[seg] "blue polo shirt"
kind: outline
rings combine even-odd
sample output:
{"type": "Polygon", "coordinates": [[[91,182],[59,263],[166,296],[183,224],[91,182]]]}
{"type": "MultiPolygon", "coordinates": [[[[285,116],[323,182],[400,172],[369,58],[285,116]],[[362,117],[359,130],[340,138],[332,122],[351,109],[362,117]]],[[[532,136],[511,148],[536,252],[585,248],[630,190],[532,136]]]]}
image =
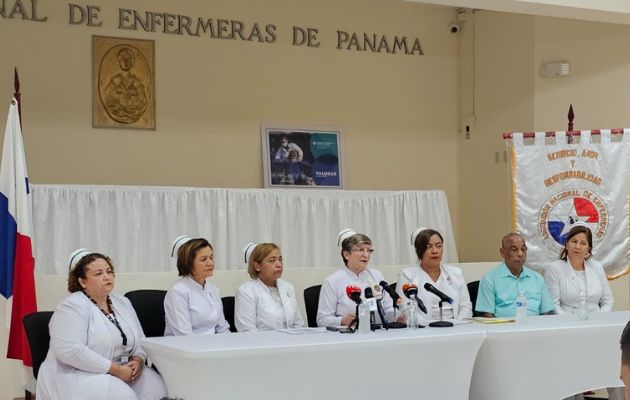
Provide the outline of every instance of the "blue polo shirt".
{"type": "Polygon", "coordinates": [[[538,273],[524,266],[518,278],[511,273],[506,264],[502,263],[485,274],[480,282],[475,308],[477,312],[486,312],[491,313],[498,317],[512,317],[516,316],[515,301],[522,290],[528,299],[528,315],[539,315],[553,310],[555,306],[542,276],[538,273]]]}

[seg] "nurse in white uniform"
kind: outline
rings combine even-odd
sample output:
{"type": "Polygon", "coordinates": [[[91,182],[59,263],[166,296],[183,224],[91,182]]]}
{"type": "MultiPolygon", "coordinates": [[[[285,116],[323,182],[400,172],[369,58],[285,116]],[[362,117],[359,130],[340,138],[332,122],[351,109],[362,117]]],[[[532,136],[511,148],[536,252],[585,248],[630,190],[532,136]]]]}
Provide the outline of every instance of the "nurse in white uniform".
{"type": "Polygon", "coordinates": [[[463,277],[462,271],[457,267],[442,264],[443,250],[443,237],[439,232],[432,229],[416,228],[411,235],[411,243],[414,247],[420,265],[406,268],[400,272],[396,290],[402,298],[406,298],[403,290],[404,284],[412,284],[417,286],[418,290],[417,296],[424,304],[427,309],[427,314],[416,308],[420,321],[434,321],[439,319],[439,298],[433,294],[424,289],[425,283],[429,283],[453,299],[453,304],[443,303],[443,319],[464,319],[472,317],[472,307],[466,283],[463,277]]]}
{"type": "Polygon", "coordinates": [[[165,336],[173,336],[208,333],[222,333],[229,332],[230,327],[224,316],[222,302],[218,288],[206,280],[213,275],[214,268],[213,255],[213,248],[207,240],[202,238],[192,239],[182,235],[174,241],[171,251],[172,256],[177,255],[177,267],[180,278],[167,292],[164,302],[165,318],[165,336]]]}
{"type": "MultiPolygon", "coordinates": [[[[365,300],[364,291],[366,287],[374,288],[385,278],[380,271],[367,267],[373,252],[371,239],[367,235],[356,233],[351,229],[347,229],[339,233],[338,243],[341,247],[341,254],[345,267],[328,276],[323,283],[320,293],[317,316],[317,326],[348,326],[356,318],[356,303],[349,298],[346,293],[346,288],[351,285],[359,287],[361,291],[361,298],[365,300]]],[[[393,303],[391,298],[387,293],[383,293],[382,303],[387,319],[392,320],[394,315],[393,303]]],[[[377,323],[381,318],[377,317],[377,323]]]]}
{"type": "Polygon", "coordinates": [[[252,279],[239,287],[235,295],[235,325],[239,332],[259,330],[269,330],[304,327],[305,323],[297,305],[294,287],[288,282],[281,279],[283,268],[283,260],[279,247],[272,243],[262,243],[258,244],[250,243],[244,247],[244,259],[248,267],[248,273],[252,279]]]}
{"type": "MultiPolygon", "coordinates": [[[[557,314],[572,314],[578,310],[581,301],[580,296],[585,296],[587,312],[605,312],[612,311],[614,302],[611,289],[606,275],[601,264],[595,260],[591,258],[593,248],[591,231],[587,224],[578,222],[570,229],[565,242],[565,246],[560,255],[560,260],[555,261],[549,265],[545,272],[545,280],[552,298],[556,305],[555,310],[557,314]]],[[[624,399],[623,388],[608,388],[609,399],[624,399]]],[[[584,399],[583,395],[579,394],[568,399],[584,399]]]]}
{"type": "Polygon", "coordinates": [[[114,268],[110,259],[104,255],[79,248],[71,257],[68,279],[68,289],[72,294],[59,304],[49,324],[50,346],[47,356],[40,368],[37,381],[36,395],[39,400],[157,400],[167,396],[166,387],[161,377],[152,369],[144,367],[146,354],[140,345],[144,335],[136,314],[127,298],[112,293],[114,286],[114,268]]]}

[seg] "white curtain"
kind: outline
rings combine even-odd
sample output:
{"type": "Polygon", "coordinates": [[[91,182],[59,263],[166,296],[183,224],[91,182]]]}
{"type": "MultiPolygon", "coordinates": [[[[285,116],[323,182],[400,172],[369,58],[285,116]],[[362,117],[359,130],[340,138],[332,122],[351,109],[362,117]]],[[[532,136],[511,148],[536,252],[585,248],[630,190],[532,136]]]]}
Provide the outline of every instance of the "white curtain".
{"type": "Polygon", "coordinates": [[[69,253],[80,247],[104,253],[112,257],[118,272],[141,272],[175,270],[175,261],[170,258],[171,243],[179,234],[207,238],[214,247],[216,269],[245,269],[242,248],[248,242],[276,242],[281,248],[286,268],[340,265],[341,259],[337,241],[338,232],[349,227],[371,237],[375,251],[371,265],[413,264],[417,262],[410,240],[410,232],[417,226],[431,227],[441,232],[445,239],[444,262],[458,262],[446,195],[443,191],[408,191],[400,192],[304,190],[232,189],[113,186],[33,185],[34,244],[37,273],[43,275],[67,274],[69,253]]]}

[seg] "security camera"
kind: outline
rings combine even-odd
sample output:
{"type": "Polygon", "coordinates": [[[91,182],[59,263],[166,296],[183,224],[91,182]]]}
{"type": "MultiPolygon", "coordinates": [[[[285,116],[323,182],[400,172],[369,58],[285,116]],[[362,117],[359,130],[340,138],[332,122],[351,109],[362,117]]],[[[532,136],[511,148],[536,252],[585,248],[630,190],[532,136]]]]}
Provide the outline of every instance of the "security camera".
{"type": "Polygon", "coordinates": [[[460,31],[460,27],[459,24],[455,23],[451,23],[448,28],[449,32],[454,34],[459,32],[460,31]]]}

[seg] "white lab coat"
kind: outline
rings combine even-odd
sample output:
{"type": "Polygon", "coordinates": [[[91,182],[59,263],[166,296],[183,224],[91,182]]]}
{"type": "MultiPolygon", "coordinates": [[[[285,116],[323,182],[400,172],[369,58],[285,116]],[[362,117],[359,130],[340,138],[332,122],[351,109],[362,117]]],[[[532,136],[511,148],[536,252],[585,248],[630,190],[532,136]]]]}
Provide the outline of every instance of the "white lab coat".
{"type": "MultiPolygon", "coordinates": [[[[360,272],[359,276],[345,267],[328,276],[323,283],[320,293],[317,316],[316,318],[318,326],[340,326],[343,316],[356,313],[356,303],[349,298],[346,293],[346,287],[349,285],[354,285],[361,288],[361,298],[365,301],[365,296],[364,291],[366,287],[372,287],[379,284],[384,278],[382,273],[376,269],[368,268],[360,272]]],[[[392,298],[385,292],[383,295],[382,303],[384,311],[388,320],[392,320],[394,313],[392,298]]],[[[377,321],[381,321],[376,313],[377,321]]]]}
{"type": "Polygon", "coordinates": [[[420,311],[420,318],[427,320],[435,320],[437,317],[435,310],[439,309],[440,298],[424,289],[425,282],[431,284],[454,300],[453,304],[448,307],[452,307],[453,319],[464,319],[472,317],[472,305],[466,283],[460,268],[441,264],[441,274],[436,283],[420,266],[408,267],[400,271],[396,289],[402,299],[407,299],[403,292],[403,285],[407,283],[416,285],[418,289],[418,293],[417,297],[422,301],[427,309],[428,313],[426,314],[420,311]]]}
{"type": "Polygon", "coordinates": [[[49,328],[51,338],[49,351],[39,370],[36,391],[37,398],[43,400],[138,400],[159,400],[167,395],[166,387],[161,377],[151,368],[145,367],[137,381],[129,384],[107,373],[111,366],[112,361],[121,362],[121,356],[138,356],[146,360],[146,354],[140,346],[140,342],[144,335],[140,324],[133,308],[125,297],[114,294],[110,296],[116,317],[127,337],[127,346],[122,346],[122,338],[119,330],[83,292],[75,292],[59,304],[50,321],[49,328]]]}
{"type": "Polygon", "coordinates": [[[208,333],[220,333],[229,332],[229,325],[224,316],[222,302],[218,288],[213,284],[207,281],[203,287],[190,276],[185,276],[180,279],[168,290],[164,300],[165,320],[165,336],[175,336],[208,333]]]}
{"type": "Polygon", "coordinates": [[[579,296],[581,291],[585,291],[587,308],[589,312],[596,312],[600,311],[605,312],[612,311],[614,302],[611,289],[608,280],[601,264],[595,260],[589,259],[585,261],[585,272],[586,288],[584,285],[584,281],[578,276],[579,272],[575,271],[568,261],[558,260],[550,264],[545,273],[545,280],[552,298],[556,306],[555,310],[557,314],[571,313],[575,311],[579,308],[579,296]]]}
{"type": "Polygon", "coordinates": [[[259,330],[268,330],[305,327],[305,323],[297,305],[294,287],[289,282],[278,279],[276,284],[282,305],[280,306],[273,298],[268,287],[258,279],[253,279],[238,287],[235,296],[235,325],[239,332],[259,330]]]}

